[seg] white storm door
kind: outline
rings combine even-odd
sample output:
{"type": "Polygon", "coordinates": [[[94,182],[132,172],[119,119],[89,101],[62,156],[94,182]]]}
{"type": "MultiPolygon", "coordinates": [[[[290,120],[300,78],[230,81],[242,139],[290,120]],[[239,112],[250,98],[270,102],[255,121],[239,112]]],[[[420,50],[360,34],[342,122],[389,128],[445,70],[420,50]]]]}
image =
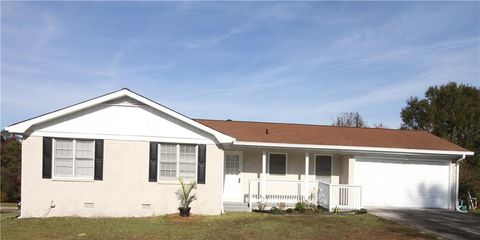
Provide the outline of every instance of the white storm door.
{"type": "Polygon", "coordinates": [[[242,201],[241,182],[241,171],[242,161],[240,152],[226,152],[225,158],[224,169],[224,200],[229,201],[242,201]]]}

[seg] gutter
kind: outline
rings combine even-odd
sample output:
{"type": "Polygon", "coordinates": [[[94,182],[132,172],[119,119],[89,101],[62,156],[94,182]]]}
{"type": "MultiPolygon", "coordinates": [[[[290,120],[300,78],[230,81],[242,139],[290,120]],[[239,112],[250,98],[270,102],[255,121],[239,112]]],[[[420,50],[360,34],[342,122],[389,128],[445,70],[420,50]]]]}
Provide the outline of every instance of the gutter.
{"type": "Polygon", "coordinates": [[[358,152],[381,153],[411,154],[422,154],[445,155],[449,155],[456,156],[454,155],[473,156],[475,152],[463,151],[437,150],[419,149],[392,148],[376,147],[345,146],[343,145],[327,145],[305,144],[280,143],[264,142],[255,142],[239,141],[235,141],[229,146],[245,147],[268,148],[279,148],[302,149],[320,150],[331,151],[336,151],[358,153],[358,152]]]}
{"type": "Polygon", "coordinates": [[[455,201],[456,199],[455,206],[455,210],[461,212],[466,212],[461,210],[460,211],[459,201],[458,203],[459,197],[458,199],[459,191],[459,172],[460,162],[464,160],[465,160],[466,155],[464,153],[461,158],[459,158],[456,162],[456,190],[455,201]]]}

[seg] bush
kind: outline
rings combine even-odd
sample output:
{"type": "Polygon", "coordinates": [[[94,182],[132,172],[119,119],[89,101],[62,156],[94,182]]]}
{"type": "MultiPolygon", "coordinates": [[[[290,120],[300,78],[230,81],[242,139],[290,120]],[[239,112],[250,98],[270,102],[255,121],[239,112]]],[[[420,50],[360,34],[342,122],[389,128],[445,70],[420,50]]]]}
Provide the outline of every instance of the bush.
{"type": "Polygon", "coordinates": [[[294,208],[295,210],[303,213],[304,211],[305,213],[306,207],[306,206],[304,202],[298,202],[295,204],[295,208],[294,208]]]}
{"type": "Polygon", "coordinates": [[[287,208],[286,211],[288,213],[293,213],[294,210],[291,208],[287,208]]]}
{"type": "Polygon", "coordinates": [[[281,202],[277,204],[277,206],[280,211],[284,211],[286,208],[286,203],[285,202],[281,202]]]}
{"type": "Polygon", "coordinates": [[[281,212],[277,207],[273,207],[270,209],[270,213],[275,214],[280,214],[281,212]]]}
{"type": "Polygon", "coordinates": [[[257,204],[258,210],[262,211],[266,209],[267,204],[266,200],[265,202],[263,201],[259,201],[257,204]]]}
{"type": "Polygon", "coordinates": [[[195,192],[194,192],[197,188],[197,182],[195,181],[190,182],[192,183],[185,183],[183,179],[184,178],[179,178],[179,183],[180,181],[181,188],[177,190],[176,194],[178,199],[180,200],[180,206],[183,208],[189,208],[190,204],[195,200],[197,199],[195,192]]]}
{"type": "Polygon", "coordinates": [[[368,213],[366,209],[362,209],[355,211],[355,214],[364,214],[368,213]]]}

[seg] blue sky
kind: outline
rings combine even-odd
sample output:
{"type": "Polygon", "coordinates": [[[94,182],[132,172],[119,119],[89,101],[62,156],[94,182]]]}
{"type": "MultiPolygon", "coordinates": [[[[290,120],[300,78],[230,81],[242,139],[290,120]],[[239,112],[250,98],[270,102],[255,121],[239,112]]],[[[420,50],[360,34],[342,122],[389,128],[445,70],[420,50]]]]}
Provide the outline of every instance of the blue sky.
{"type": "Polygon", "coordinates": [[[191,117],[204,118],[330,124],[339,112],[359,111],[369,123],[383,122],[387,127],[397,128],[401,122],[399,113],[407,98],[413,95],[422,96],[428,86],[454,81],[480,87],[480,2],[360,2],[272,3],[226,3],[92,2],[49,3],[1,2],[1,127],[125,87],[144,95],[191,117]]]}

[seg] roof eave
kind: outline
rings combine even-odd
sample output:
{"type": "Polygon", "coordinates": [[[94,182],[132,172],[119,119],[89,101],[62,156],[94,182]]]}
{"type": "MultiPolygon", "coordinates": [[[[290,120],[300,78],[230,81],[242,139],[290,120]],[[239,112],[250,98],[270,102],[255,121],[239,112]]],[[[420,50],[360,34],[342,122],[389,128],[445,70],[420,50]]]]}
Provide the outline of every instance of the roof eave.
{"type": "Polygon", "coordinates": [[[95,98],[58,110],[24,121],[13,124],[5,128],[7,131],[18,134],[25,134],[32,126],[75,112],[100,104],[107,101],[126,96],[143,103],[153,108],[163,112],[188,124],[212,135],[216,138],[218,142],[223,144],[227,143],[231,143],[235,141],[235,138],[231,137],[193,120],[158,103],[140,95],[128,89],[125,88],[120,90],[95,98]]]}
{"type": "Polygon", "coordinates": [[[337,151],[358,152],[392,153],[409,154],[421,154],[444,155],[463,155],[470,156],[474,155],[474,152],[468,151],[462,151],[440,150],[418,149],[394,148],[369,147],[357,146],[328,145],[303,144],[281,143],[259,142],[236,141],[231,145],[242,147],[255,147],[278,148],[305,149],[322,150],[332,150],[337,151]]]}

